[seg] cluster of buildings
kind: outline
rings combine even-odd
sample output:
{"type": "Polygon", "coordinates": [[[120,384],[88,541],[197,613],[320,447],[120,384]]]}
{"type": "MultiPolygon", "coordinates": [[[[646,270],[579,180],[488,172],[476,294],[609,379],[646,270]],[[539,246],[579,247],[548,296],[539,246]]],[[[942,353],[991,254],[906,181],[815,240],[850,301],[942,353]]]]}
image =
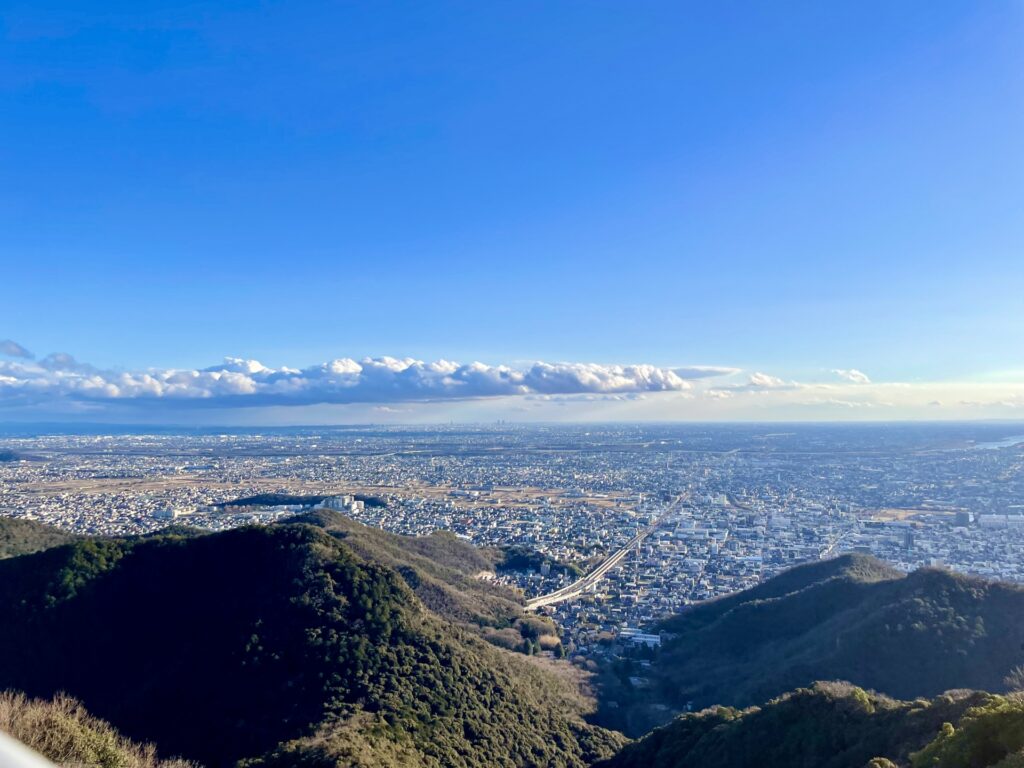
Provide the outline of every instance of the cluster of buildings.
{"type": "Polygon", "coordinates": [[[342,494],[325,498],[320,502],[314,505],[315,508],[325,509],[339,512],[351,515],[359,515],[365,511],[365,502],[355,498],[354,494],[342,494]]]}
{"type": "MultiPolygon", "coordinates": [[[[445,528],[481,546],[530,548],[585,572],[657,520],[658,524],[607,576],[579,598],[545,608],[564,626],[564,645],[583,654],[620,637],[620,647],[653,644],[640,629],[697,601],[748,587],[793,564],[849,551],[870,552],[905,570],[931,564],[1024,583],[1024,444],[998,425],[809,427],[664,426],[355,428],[231,433],[56,435],[0,438],[0,448],[17,458],[0,463],[0,514],[37,519],[77,532],[113,535],[144,533],[177,522],[213,530],[283,519],[311,506],[301,501],[223,507],[225,502],[266,494],[324,497],[318,504],[395,533],[421,535],[445,528]],[[684,500],[672,514],[661,518],[669,499],[684,500]],[[369,506],[355,497],[380,500],[369,506]]],[[[500,576],[530,597],[556,591],[576,579],[571,570],[547,567],[500,576]]]]}

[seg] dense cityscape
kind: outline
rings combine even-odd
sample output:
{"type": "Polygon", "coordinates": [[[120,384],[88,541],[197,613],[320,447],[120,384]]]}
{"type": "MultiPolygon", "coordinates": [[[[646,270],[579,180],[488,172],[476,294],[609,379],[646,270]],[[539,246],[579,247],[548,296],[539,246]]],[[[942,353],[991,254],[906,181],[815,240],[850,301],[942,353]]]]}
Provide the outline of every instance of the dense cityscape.
{"type": "Polygon", "coordinates": [[[508,571],[496,575],[531,598],[564,588],[632,541],[638,539],[602,578],[575,597],[542,607],[562,625],[568,649],[583,652],[598,637],[655,641],[635,631],[691,603],[748,587],[791,565],[847,551],[869,552],[905,570],[932,565],[1024,582],[1024,439],[1009,425],[905,426],[667,426],[527,427],[499,425],[482,427],[312,429],[230,433],[167,431],[25,435],[9,432],[0,444],[0,514],[42,521],[74,532],[111,535],[146,533],[175,523],[215,530],[287,518],[316,503],[333,506],[361,522],[401,534],[422,535],[444,529],[483,547],[522,547],[545,556],[539,568],[508,571]],[[261,494],[279,494],[287,502],[231,504],[261,494]]]}

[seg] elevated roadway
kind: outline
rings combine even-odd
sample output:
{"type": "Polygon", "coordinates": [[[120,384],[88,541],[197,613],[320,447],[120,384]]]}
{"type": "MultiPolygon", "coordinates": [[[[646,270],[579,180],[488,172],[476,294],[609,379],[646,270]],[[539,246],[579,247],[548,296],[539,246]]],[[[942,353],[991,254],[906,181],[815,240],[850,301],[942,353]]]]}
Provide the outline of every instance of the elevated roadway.
{"type": "Polygon", "coordinates": [[[572,584],[550,593],[533,598],[526,603],[527,609],[533,610],[574,599],[592,588],[610,571],[614,568],[636,547],[655,530],[659,527],[666,518],[678,511],[686,497],[681,495],[673,499],[665,510],[652,524],[637,532],[628,543],[608,557],[589,573],[572,584]]]}

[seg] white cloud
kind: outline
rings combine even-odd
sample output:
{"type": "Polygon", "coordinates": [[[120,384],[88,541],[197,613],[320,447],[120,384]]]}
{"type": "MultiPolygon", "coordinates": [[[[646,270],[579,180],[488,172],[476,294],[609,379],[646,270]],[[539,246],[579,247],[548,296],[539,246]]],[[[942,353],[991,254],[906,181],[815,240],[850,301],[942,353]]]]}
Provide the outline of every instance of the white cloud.
{"type": "Polygon", "coordinates": [[[723,389],[709,389],[705,391],[705,396],[710,399],[722,400],[732,398],[734,394],[733,390],[723,389]]]}
{"type": "Polygon", "coordinates": [[[846,380],[856,384],[870,384],[871,380],[866,374],[856,369],[833,369],[831,372],[846,380]]]}
{"type": "Polygon", "coordinates": [[[215,371],[224,370],[238,373],[253,374],[267,373],[272,371],[258,361],[232,357],[225,357],[223,364],[206,369],[206,371],[215,371]]]}
{"type": "Polygon", "coordinates": [[[270,366],[253,359],[230,357],[215,366],[180,369],[106,370],[78,361],[70,355],[58,352],[38,359],[0,355],[0,419],[32,415],[75,414],[101,417],[114,411],[117,418],[200,418],[195,409],[205,409],[209,418],[232,420],[226,411],[239,408],[238,418],[251,419],[259,408],[283,420],[277,407],[288,407],[289,418],[314,419],[308,413],[330,413],[326,420],[398,418],[428,420],[440,417],[512,417],[524,407],[534,418],[575,419],[737,419],[840,418],[1013,418],[1024,414],[1024,382],[871,382],[861,371],[820,368],[828,381],[796,381],[763,372],[720,366],[670,367],[538,361],[504,365],[390,357],[361,358],[340,357],[300,369],[270,366]]]}
{"type": "Polygon", "coordinates": [[[599,402],[631,402],[645,399],[645,395],[634,392],[617,394],[571,394],[563,395],[541,394],[532,394],[524,396],[524,400],[548,403],[576,403],[599,402]]]}
{"type": "Polygon", "coordinates": [[[61,400],[120,402],[146,401],[223,407],[246,406],[375,403],[453,400],[532,395],[597,397],[604,398],[634,397],[649,392],[681,392],[693,386],[673,369],[644,365],[619,365],[536,362],[523,367],[493,366],[477,362],[465,364],[444,360],[428,362],[411,358],[340,358],[300,370],[268,367],[258,361],[229,357],[222,364],[200,369],[152,369],[141,371],[104,371],[79,362],[66,353],[52,354],[37,363],[0,361],[0,406],[61,400]]]}
{"type": "Polygon", "coordinates": [[[971,400],[963,400],[959,401],[959,405],[971,408],[984,408],[989,409],[993,408],[1000,409],[1017,409],[1024,408],[1024,396],[1011,396],[1011,397],[999,400],[989,400],[985,401],[971,400]]]}
{"type": "Polygon", "coordinates": [[[779,388],[787,386],[785,381],[777,377],[761,372],[754,372],[749,379],[749,386],[753,388],[764,389],[770,389],[779,388]]]}
{"type": "Polygon", "coordinates": [[[721,366],[690,366],[673,369],[680,378],[687,379],[702,379],[706,378],[730,376],[741,372],[740,368],[721,366]]]}
{"type": "Polygon", "coordinates": [[[797,405],[806,406],[833,406],[846,409],[859,408],[873,408],[881,406],[890,406],[892,404],[859,400],[851,400],[836,398],[825,398],[798,402],[797,405]]]}
{"type": "Polygon", "coordinates": [[[33,359],[34,355],[24,347],[13,340],[8,339],[0,340],[0,355],[29,359],[33,359]]]}

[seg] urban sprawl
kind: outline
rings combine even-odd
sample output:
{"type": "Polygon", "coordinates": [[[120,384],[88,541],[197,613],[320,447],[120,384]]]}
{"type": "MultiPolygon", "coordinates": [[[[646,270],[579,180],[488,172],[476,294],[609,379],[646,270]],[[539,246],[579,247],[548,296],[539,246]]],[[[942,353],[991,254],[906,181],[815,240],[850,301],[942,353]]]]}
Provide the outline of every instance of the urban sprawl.
{"type": "Polygon", "coordinates": [[[565,647],[582,654],[597,636],[619,638],[618,647],[657,642],[657,635],[638,631],[694,602],[749,587],[791,565],[850,551],[868,552],[906,570],[932,564],[976,574],[1024,582],[1024,439],[1007,426],[678,426],[536,427],[498,425],[476,427],[334,428],[282,431],[210,433],[0,435],[0,514],[40,521],[75,532],[106,535],[140,534],[178,523],[212,531],[287,518],[314,504],[298,498],[234,505],[230,502],[268,494],[315,499],[364,523],[401,534],[424,535],[444,529],[483,547],[519,547],[545,555],[539,568],[488,574],[522,590],[527,599],[558,592],[626,548],[604,575],[573,597],[539,607],[559,621],[565,647]]]}

